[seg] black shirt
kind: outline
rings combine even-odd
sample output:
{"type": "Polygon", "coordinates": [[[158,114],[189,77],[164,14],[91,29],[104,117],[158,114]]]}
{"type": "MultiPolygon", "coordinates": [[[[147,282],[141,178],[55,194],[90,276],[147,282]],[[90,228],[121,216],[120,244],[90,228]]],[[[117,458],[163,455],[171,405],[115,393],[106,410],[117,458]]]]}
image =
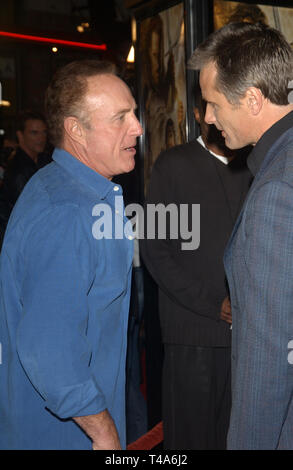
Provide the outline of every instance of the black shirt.
{"type": "Polygon", "coordinates": [[[293,127],[293,111],[292,111],[278,121],[271,127],[266,131],[254,147],[247,160],[248,167],[253,175],[254,176],[257,174],[266,155],[272,146],[278,139],[284,133],[292,127],[293,127]]]}
{"type": "Polygon", "coordinates": [[[51,156],[44,154],[39,155],[37,163],[22,149],[19,147],[11,161],[9,162],[4,174],[4,177],[0,192],[0,245],[1,245],[5,230],[12,210],[18,198],[24,187],[29,180],[37,171],[39,169],[51,161],[51,156]]]}

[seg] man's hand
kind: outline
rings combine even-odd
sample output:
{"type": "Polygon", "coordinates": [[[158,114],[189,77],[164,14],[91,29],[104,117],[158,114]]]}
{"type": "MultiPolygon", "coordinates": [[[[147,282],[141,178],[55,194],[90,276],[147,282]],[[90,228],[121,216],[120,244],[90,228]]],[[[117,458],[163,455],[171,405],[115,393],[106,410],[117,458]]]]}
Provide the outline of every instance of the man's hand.
{"type": "Polygon", "coordinates": [[[94,415],[79,417],[74,417],[75,422],[79,425],[92,440],[93,442],[93,450],[121,450],[121,447],[118,434],[113,420],[107,410],[105,410],[98,414],[94,415]]]}
{"type": "Polygon", "coordinates": [[[220,319],[225,321],[230,324],[232,324],[232,317],[231,306],[229,297],[226,297],[223,301],[222,303],[220,315],[220,319]]]}

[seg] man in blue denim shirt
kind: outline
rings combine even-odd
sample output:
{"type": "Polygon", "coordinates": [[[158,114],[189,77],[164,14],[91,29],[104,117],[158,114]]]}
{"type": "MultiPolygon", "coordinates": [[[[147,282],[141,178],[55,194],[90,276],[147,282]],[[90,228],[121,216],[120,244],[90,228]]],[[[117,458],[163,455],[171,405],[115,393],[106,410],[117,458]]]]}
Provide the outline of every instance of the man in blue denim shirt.
{"type": "Polygon", "coordinates": [[[125,449],[125,361],[131,270],[133,253],[132,238],[121,204],[115,203],[122,200],[121,186],[111,183],[112,176],[133,170],[136,140],[143,132],[135,114],[136,104],[126,84],[116,76],[112,65],[94,61],[82,61],[69,64],[57,72],[47,91],[46,104],[49,130],[55,149],[52,162],[31,178],[17,202],[8,224],[1,256],[0,279],[0,339],[2,352],[0,370],[0,449],[125,449]]]}

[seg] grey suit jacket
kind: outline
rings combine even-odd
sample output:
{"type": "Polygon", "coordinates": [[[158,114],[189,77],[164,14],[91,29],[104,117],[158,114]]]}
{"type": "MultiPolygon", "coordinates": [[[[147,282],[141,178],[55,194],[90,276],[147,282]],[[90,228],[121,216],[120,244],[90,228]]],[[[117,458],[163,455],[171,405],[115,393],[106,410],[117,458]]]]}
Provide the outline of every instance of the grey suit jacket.
{"type": "Polygon", "coordinates": [[[293,127],[278,139],[265,157],[252,185],[231,236],[225,252],[224,262],[230,290],[233,323],[232,336],[232,408],[228,441],[228,449],[293,449],[293,362],[289,347],[293,337],[293,127]]]}

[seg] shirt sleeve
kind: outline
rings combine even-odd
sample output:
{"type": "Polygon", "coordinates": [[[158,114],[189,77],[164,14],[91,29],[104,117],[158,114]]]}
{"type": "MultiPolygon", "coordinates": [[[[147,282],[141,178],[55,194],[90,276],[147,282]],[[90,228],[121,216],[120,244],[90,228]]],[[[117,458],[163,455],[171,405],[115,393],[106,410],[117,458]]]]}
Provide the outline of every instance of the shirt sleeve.
{"type": "MultiPolygon", "coordinates": [[[[32,384],[43,398],[48,409],[60,418],[88,415],[99,413],[106,408],[105,397],[90,372],[91,347],[87,339],[88,311],[87,294],[91,280],[90,275],[93,259],[89,237],[82,225],[77,206],[66,205],[52,209],[35,221],[28,235],[24,234],[23,249],[23,268],[24,274],[20,297],[22,305],[22,313],[17,332],[17,349],[21,363],[32,384]]],[[[88,227],[89,234],[92,227],[88,227]]]]}

